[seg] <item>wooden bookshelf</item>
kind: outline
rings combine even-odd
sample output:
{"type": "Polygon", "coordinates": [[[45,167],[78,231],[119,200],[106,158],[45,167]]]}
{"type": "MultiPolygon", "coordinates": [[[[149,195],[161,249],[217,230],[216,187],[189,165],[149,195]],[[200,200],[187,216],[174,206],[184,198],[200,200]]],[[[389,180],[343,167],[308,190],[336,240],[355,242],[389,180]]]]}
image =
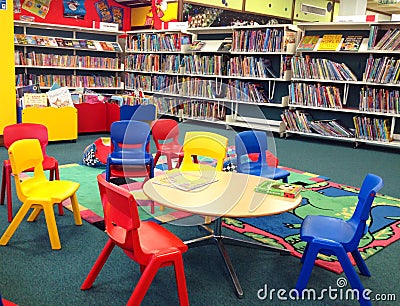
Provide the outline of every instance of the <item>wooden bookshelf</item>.
{"type": "Polygon", "coordinates": [[[319,40],[311,50],[298,49],[296,55],[292,59],[293,76],[289,96],[289,108],[296,114],[305,112],[315,120],[340,120],[348,130],[352,131],[353,137],[322,134],[315,129],[307,130],[301,129],[301,120],[297,118],[300,127],[286,126],[286,135],[294,134],[305,136],[355,142],[355,147],[361,143],[384,146],[400,147],[400,128],[398,124],[400,113],[400,42],[398,46],[396,41],[400,39],[400,23],[394,22],[379,22],[375,23],[301,23],[297,26],[302,30],[303,36],[320,36],[319,40]],[[327,34],[342,35],[342,41],[335,50],[318,51],[322,37],[327,34]],[[342,48],[342,44],[353,40],[354,36],[363,37],[355,39],[359,45],[342,48]]]}

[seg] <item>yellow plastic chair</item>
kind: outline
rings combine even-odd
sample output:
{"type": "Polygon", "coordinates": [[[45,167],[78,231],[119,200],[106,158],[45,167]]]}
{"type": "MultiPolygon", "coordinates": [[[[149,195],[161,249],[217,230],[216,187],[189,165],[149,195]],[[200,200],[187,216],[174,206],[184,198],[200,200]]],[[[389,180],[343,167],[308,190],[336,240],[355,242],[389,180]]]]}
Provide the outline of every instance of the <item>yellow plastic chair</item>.
{"type": "Polygon", "coordinates": [[[228,139],[225,137],[216,133],[200,131],[193,131],[191,132],[186,132],[183,146],[184,156],[181,164],[179,169],[186,171],[204,171],[202,170],[222,171],[225,157],[227,152],[228,144],[228,139]],[[194,162],[192,156],[203,156],[215,159],[217,163],[215,167],[208,165],[194,162]]]}
{"type": "Polygon", "coordinates": [[[49,181],[46,177],[42,165],[43,156],[39,141],[36,139],[23,139],[15,142],[9,147],[8,152],[11,165],[15,180],[15,184],[18,197],[23,204],[1,238],[0,239],[0,245],[6,245],[30,209],[34,208],[27,221],[35,221],[43,209],[46,221],[51,245],[52,249],[61,249],[60,241],[54,213],[54,206],[70,197],[76,226],[82,224],[76,192],[81,184],[71,181],[59,180],[49,181]],[[33,177],[20,180],[20,174],[29,168],[34,168],[34,172],[33,177]]]}
{"type": "MultiPolygon", "coordinates": [[[[179,169],[183,171],[199,171],[203,172],[208,171],[222,171],[224,162],[226,156],[228,145],[228,139],[225,137],[216,133],[200,131],[193,131],[191,132],[186,132],[183,147],[184,156],[179,169]],[[215,167],[205,164],[196,163],[193,159],[193,156],[202,156],[211,158],[216,160],[216,165],[215,167]]],[[[205,218],[205,223],[208,224],[211,222],[211,217],[207,216],[205,218]]]]}

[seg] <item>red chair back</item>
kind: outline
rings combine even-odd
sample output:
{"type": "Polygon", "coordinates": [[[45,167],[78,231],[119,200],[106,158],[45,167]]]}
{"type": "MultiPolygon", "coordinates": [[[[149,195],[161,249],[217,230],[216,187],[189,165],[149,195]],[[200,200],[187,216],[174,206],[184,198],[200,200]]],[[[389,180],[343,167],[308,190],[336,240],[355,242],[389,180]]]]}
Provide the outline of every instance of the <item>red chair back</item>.
{"type": "Polygon", "coordinates": [[[105,227],[108,235],[118,246],[125,250],[132,252],[135,250],[135,258],[142,254],[138,232],[137,230],[140,226],[140,220],[137,207],[137,203],[133,196],[129,191],[111,183],[106,181],[105,177],[101,173],[97,177],[101,200],[103,206],[105,227]]]}
{"type": "Polygon", "coordinates": [[[13,143],[18,140],[25,139],[37,139],[39,140],[42,151],[44,158],[46,155],[46,148],[48,144],[48,131],[46,126],[41,124],[31,123],[20,123],[16,124],[9,125],[5,127],[3,132],[4,140],[4,146],[8,149],[11,145],[13,143]]]}
{"type": "Polygon", "coordinates": [[[179,129],[178,124],[175,120],[171,119],[158,119],[153,123],[152,128],[152,134],[157,150],[161,150],[161,142],[163,143],[167,141],[174,144],[178,145],[179,129]]]}

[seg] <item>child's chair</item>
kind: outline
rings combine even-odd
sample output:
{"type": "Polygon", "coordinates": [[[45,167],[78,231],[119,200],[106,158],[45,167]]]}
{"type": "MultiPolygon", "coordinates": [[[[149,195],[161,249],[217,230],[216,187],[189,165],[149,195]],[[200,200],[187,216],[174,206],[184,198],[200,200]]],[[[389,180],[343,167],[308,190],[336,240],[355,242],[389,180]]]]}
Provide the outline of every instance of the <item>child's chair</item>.
{"type": "MultiPolygon", "coordinates": [[[[43,157],[43,161],[42,165],[44,170],[50,170],[49,174],[50,180],[56,179],[59,180],[58,160],[46,154],[46,148],[48,144],[48,131],[45,125],[33,123],[20,123],[6,126],[3,131],[4,141],[4,145],[7,149],[16,141],[22,139],[38,139],[42,150],[43,157]]],[[[12,204],[11,181],[11,177],[12,171],[10,162],[8,159],[3,161],[2,182],[0,204],[4,204],[5,193],[7,196],[8,222],[12,222],[12,204]]],[[[60,216],[63,215],[63,208],[61,202],[58,207],[60,216]]],[[[34,169],[27,169],[26,172],[32,172],[34,169]]]]}
{"type": "Polygon", "coordinates": [[[8,150],[11,165],[15,180],[16,189],[18,197],[23,204],[3,235],[0,239],[0,245],[6,245],[30,209],[34,208],[27,221],[35,221],[43,209],[46,221],[51,245],[53,249],[61,249],[61,246],[56,223],[53,205],[61,203],[68,198],[70,198],[76,225],[82,225],[82,224],[76,192],[80,185],[76,182],[61,180],[57,180],[49,181],[46,177],[42,165],[43,159],[42,150],[38,139],[23,139],[14,142],[8,150]],[[22,180],[19,175],[28,169],[33,169],[33,176],[22,180]]]}

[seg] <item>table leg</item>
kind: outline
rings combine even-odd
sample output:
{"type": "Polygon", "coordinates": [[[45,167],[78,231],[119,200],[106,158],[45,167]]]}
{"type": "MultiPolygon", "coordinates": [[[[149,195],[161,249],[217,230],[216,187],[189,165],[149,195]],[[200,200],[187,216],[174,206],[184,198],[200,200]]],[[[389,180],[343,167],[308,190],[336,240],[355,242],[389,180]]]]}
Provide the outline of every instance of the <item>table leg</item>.
{"type": "Polygon", "coordinates": [[[227,268],[234,285],[236,292],[236,293],[239,298],[243,298],[243,294],[244,294],[240,284],[238,278],[226,249],[224,244],[221,238],[220,237],[216,239],[215,240],[218,248],[222,257],[227,268]]]}
{"type": "Polygon", "coordinates": [[[216,244],[225,264],[235,288],[237,296],[242,299],[244,294],[240,284],[236,273],[227,251],[225,247],[225,243],[232,245],[250,248],[254,248],[269,251],[278,252],[282,255],[289,255],[290,251],[285,249],[269,246],[260,243],[243,240],[225,236],[222,235],[222,218],[215,218],[215,227],[213,231],[209,226],[203,225],[199,227],[205,230],[210,234],[208,235],[186,241],[184,243],[190,247],[194,247],[206,245],[212,243],[216,244]]]}

